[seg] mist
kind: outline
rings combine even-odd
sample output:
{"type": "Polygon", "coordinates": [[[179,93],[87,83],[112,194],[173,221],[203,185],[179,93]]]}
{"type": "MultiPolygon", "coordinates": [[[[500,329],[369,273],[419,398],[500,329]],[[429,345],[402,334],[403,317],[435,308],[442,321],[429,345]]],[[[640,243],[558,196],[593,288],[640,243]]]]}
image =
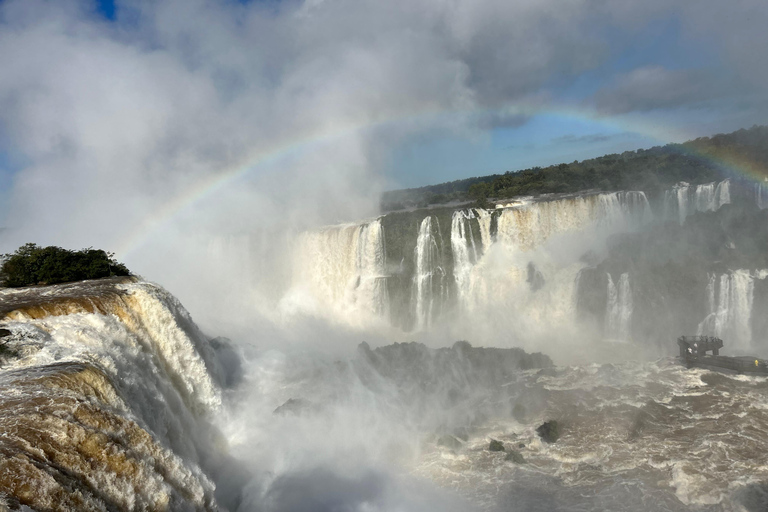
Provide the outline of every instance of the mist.
{"type": "MultiPolygon", "coordinates": [[[[257,251],[276,255],[260,274],[285,275],[282,241],[294,233],[324,225],[377,216],[380,191],[398,186],[389,154],[406,140],[442,133],[483,140],[488,126],[520,125],[538,109],[559,108],[565,104],[552,80],[570,80],[613,59],[609,46],[628,47],[651,24],[674,12],[680,15],[682,42],[694,46],[706,32],[709,44],[736,58],[720,63],[731,82],[710,92],[678,98],[638,98],[636,87],[669,89],[664,67],[619,77],[580,102],[599,111],[643,112],[653,108],[687,108],[691,98],[725,104],[737,94],[752,98],[765,58],[758,42],[765,38],[754,15],[742,24],[751,2],[744,0],[729,8],[729,23],[712,26],[709,15],[722,9],[715,1],[692,6],[653,2],[638,6],[629,1],[602,7],[583,0],[553,9],[549,3],[449,2],[165,2],[161,5],[137,1],[116,2],[114,21],[103,18],[93,3],[82,1],[5,1],[1,8],[0,46],[13,50],[4,52],[0,82],[0,148],[11,162],[12,186],[5,192],[2,249],[8,252],[26,241],[75,247],[101,247],[113,251],[137,273],[162,282],[181,296],[196,314],[206,310],[199,295],[224,297],[228,291],[191,286],[189,276],[215,274],[217,263],[207,260],[203,246],[213,236],[265,233],[257,251]],[[736,48],[731,24],[750,41],[750,49],[736,48]],[[627,37],[614,41],[600,30],[624,30],[627,37]]],[[[674,129],[694,136],[699,120],[674,129]]],[[[743,114],[723,111],[723,117],[732,120],[743,114]]],[[[685,78],[679,73],[673,80],[679,90],[685,78]]]]}
{"type": "MultiPolygon", "coordinates": [[[[768,111],[764,86],[768,65],[768,13],[761,0],[643,1],[362,0],[250,1],[218,0],[117,0],[111,19],[91,0],[4,0],[0,7],[0,152],[0,253],[9,253],[24,243],[110,250],[135,273],[177,295],[207,338],[221,337],[236,365],[224,369],[239,378],[226,390],[213,424],[226,457],[197,460],[216,487],[216,499],[230,511],[558,510],[579,499],[579,506],[641,511],[649,494],[670,510],[721,502],[733,486],[719,479],[720,502],[707,495],[707,481],[686,474],[686,444],[653,438],[645,452],[623,452],[628,436],[676,427],[668,410],[655,410],[703,382],[658,359],[672,351],[665,336],[680,329],[732,335],[737,352],[763,355],[756,315],[765,272],[747,265],[707,274],[695,283],[700,300],[687,303],[654,280],[648,253],[633,259],[632,248],[653,237],[684,240],[669,252],[683,256],[688,240],[709,230],[682,232],[689,213],[727,219],[733,205],[685,212],[676,201],[678,188],[644,200],[657,224],[637,212],[625,192],[532,200],[521,208],[469,208],[379,217],[382,191],[461,178],[518,169],[517,162],[547,157],[547,146],[585,141],[577,154],[558,148],[569,160],[692,138],[763,122],[768,111]],[[549,355],[556,364],[498,369],[490,356],[477,364],[458,340],[480,347],[520,348],[549,355]],[[427,148],[455,143],[462,161],[472,162],[460,175],[417,167],[432,156],[427,148]],[[498,438],[524,452],[537,469],[528,471],[489,454],[488,441],[498,438]],[[556,447],[540,440],[535,427],[553,418],[565,421],[571,435],[556,447]],[[600,431],[613,445],[582,450],[579,441],[600,431]],[[593,468],[600,464],[638,485],[626,489],[593,468]],[[512,153],[506,137],[518,138],[526,153],[512,153]],[[474,164],[478,153],[493,152],[489,165],[474,164]],[[676,495],[643,488],[659,482],[676,495]],[[605,454],[621,452],[626,468],[605,454]],[[571,489],[589,480],[584,496],[571,489]],[[645,465],[653,457],[667,457],[655,467],[645,465]],[[528,414],[511,418],[517,404],[528,414]]],[[[722,395],[711,415],[732,406],[722,395]]],[[[752,393],[750,386],[737,380],[726,385],[752,393]]],[[[742,493],[746,477],[730,475],[742,493]]]]}

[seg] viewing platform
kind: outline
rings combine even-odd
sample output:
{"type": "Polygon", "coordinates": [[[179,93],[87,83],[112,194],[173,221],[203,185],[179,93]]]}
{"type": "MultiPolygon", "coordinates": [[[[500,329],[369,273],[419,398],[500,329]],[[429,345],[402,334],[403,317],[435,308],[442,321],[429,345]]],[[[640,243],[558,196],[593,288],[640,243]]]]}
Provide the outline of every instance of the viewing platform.
{"type": "Polygon", "coordinates": [[[719,355],[719,351],[723,346],[723,340],[710,336],[680,336],[677,341],[680,351],[680,357],[688,368],[699,367],[721,371],[729,371],[746,374],[768,375],[768,361],[751,356],[743,356],[735,357],[719,355]],[[707,355],[710,350],[713,355],[707,355]]]}

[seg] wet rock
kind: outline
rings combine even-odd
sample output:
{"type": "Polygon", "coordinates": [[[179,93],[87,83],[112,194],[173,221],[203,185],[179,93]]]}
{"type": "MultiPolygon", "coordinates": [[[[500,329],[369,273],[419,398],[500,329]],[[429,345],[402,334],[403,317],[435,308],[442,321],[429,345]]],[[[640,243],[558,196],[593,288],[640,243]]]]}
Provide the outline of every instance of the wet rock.
{"type": "Polygon", "coordinates": [[[4,328],[0,328],[0,338],[7,337],[5,336],[10,336],[12,333],[13,332],[9,330],[4,328]]]}
{"type": "Polygon", "coordinates": [[[234,387],[242,381],[243,377],[243,372],[241,360],[228,338],[222,337],[216,337],[209,341],[210,345],[213,349],[220,363],[222,370],[222,375],[220,376],[221,384],[228,389],[234,387]]]}
{"type": "Polygon", "coordinates": [[[489,451],[496,452],[502,452],[504,451],[504,447],[503,442],[496,440],[491,439],[489,446],[489,451]]]}
{"type": "Polygon", "coordinates": [[[510,450],[507,454],[505,458],[506,461],[510,461],[516,464],[525,464],[526,462],[524,457],[519,451],[515,450],[510,450]]]}
{"type": "Polygon", "coordinates": [[[560,438],[562,429],[560,424],[555,420],[551,420],[544,423],[536,429],[537,433],[542,440],[548,443],[554,443],[560,438]]]}
{"type": "Polygon", "coordinates": [[[288,414],[298,415],[304,413],[314,410],[314,405],[309,401],[299,398],[291,398],[274,410],[273,414],[285,415],[288,414]]]}
{"type": "Polygon", "coordinates": [[[461,441],[452,435],[444,435],[439,437],[436,444],[440,446],[448,448],[452,450],[457,450],[461,449],[463,445],[461,441]]]}
{"type": "Polygon", "coordinates": [[[545,284],[545,280],[543,274],[538,270],[533,262],[529,262],[527,268],[527,282],[530,286],[531,291],[535,292],[542,288],[545,284]]]}

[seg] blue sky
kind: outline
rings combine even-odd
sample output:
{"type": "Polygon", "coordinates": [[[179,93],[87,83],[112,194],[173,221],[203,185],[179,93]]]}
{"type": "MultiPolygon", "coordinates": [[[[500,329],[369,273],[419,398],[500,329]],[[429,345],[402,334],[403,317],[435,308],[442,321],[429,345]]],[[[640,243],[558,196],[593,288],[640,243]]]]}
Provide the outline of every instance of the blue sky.
{"type": "Polygon", "coordinates": [[[681,23],[677,16],[650,20],[629,38],[618,30],[606,29],[605,39],[610,47],[609,56],[600,65],[568,79],[556,78],[541,89],[554,98],[554,111],[534,114],[519,126],[492,128],[484,136],[471,138],[441,134],[437,137],[404,144],[393,151],[391,164],[397,185],[418,186],[438,182],[586,159],[610,153],[615,153],[688,140],[700,136],[730,131],[765,122],[764,112],[738,111],[725,105],[704,105],[682,108],[652,109],[628,115],[601,115],[585,106],[595,94],[620,75],[643,67],[659,67],[669,70],[723,69],[716,49],[706,38],[684,38],[681,34],[681,23]],[[656,130],[647,127],[656,123],[663,123],[665,128],[656,130]],[[561,113],[556,110],[561,106],[567,112],[561,113]],[[568,111],[578,106],[578,112],[568,111]]]}
{"type": "Polygon", "coordinates": [[[3,0],[0,4],[0,214],[0,225],[28,226],[69,240],[102,235],[139,229],[169,202],[183,204],[183,197],[203,197],[208,218],[196,221],[238,230],[267,211],[296,211],[295,217],[325,222],[375,215],[376,196],[384,189],[416,186],[599,156],[765,124],[768,112],[768,13],[763,0],[697,0],[614,0],[606,3],[589,0],[302,0],[280,1],[202,0],[3,0]],[[241,168],[247,179],[209,194],[204,188],[241,168]]]}

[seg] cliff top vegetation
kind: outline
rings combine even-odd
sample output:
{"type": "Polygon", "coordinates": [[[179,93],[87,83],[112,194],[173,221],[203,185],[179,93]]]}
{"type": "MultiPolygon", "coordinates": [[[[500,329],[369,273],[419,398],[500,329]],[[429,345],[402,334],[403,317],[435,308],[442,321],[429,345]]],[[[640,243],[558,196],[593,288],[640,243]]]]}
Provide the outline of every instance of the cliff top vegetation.
{"type": "Polygon", "coordinates": [[[475,177],[419,188],[388,191],[382,195],[381,204],[382,212],[459,201],[475,201],[482,206],[489,198],[498,199],[553,193],[572,193],[596,188],[603,191],[638,190],[653,192],[668,188],[680,181],[696,184],[714,181],[731,177],[731,167],[748,168],[751,173],[768,177],[768,126],[754,126],[729,133],[700,138],[680,144],[671,144],[617,154],[611,154],[592,159],[543,167],[537,167],[481,177],[475,177]]]}
{"type": "Polygon", "coordinates": [[[18,248],[15,252],[2,255],[2,266],[0,266],[0,282],[7,287],[19,287],[40,284],[53,284],[114,276],[127,276],[131,274],[125,265],[116,261],[113,254],[101,250],[90,248],[74,251],[54,246],[41,247],[33,243],[28,243],[18,248]]]}

